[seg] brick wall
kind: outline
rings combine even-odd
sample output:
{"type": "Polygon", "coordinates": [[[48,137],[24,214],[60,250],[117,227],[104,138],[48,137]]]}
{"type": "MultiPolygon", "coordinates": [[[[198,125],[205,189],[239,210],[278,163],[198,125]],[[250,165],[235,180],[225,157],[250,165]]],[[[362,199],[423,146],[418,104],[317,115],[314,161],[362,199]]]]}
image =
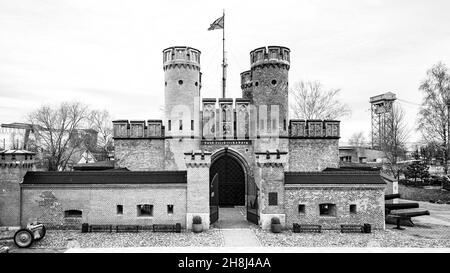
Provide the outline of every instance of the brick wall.
{"type": "Polygon", "coordinates": [[[289,171],[321,171],[327,167],[334,168],[339,168],[339,160],[338,139],[289,139],[289,171]]]}
{"type": "Polygon", "coordinates": [[[0,167],[0,226],[17,226],[19,225],[20,189],[19,184],[26,172],[31,169],[24,168],[17,166],[19,167],[0,167]]]}
{"type": "Polygon", "coordinates": [[[98,224],[130,224],[137,225],[170,224],[180,223],[185,226],[186,216],[186,184],[156,185],[128,185],[118,184],[116,185],[41,185],[37,186],[31,185],[22,185],[22,224],[37,220],[42,222],[51,228],[81,228],[81,223],[98,224]],[[153,205],[153,217],[137,217],[137,207],[140,203],[153,205]],[[65,219],[64,210],[82,210],[81,220],[71,217],[65,219]],[[166,205],[174,205],[173,214],[168,214],[166,205]],[[117,214],[117,205],[123,205],[123,215],[117,214]]]}
{"type": "Polygon", "coordinates": [[[285,186],[285,202],[286,226],[292,228],[292,223],[307,224],[320,224],[324,228],[339,228],[341,224],[362,224],[367,223],[371,224],[373,229],[384,229],[384,185],[379,187],[359,185],[353,186],[323,185],[299,186],[285,186]],[[320,216],[319,204],[330,203],[335,204],[337,209],[336,216],[320,216]],[[356,213],[351,215],[350,211],[350,204],[356,204],[356,213]],[[299,213],[298,208],[299,204],[305,204],[305,213],[299,213]]]}
{"type": "Polygon", "coordinates": [[[132,171],[155,171],[164,170],[164,139],[115,139],[114,143],[115,149],[115,157],[118,167],[125,167],[132,171]]]}

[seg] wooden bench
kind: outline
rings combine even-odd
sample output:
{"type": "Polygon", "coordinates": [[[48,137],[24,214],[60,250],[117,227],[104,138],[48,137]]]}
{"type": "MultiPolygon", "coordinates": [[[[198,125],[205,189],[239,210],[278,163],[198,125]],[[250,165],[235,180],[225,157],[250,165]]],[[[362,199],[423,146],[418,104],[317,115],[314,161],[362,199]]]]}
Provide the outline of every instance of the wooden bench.
{"type": "Polygon", "coordinates": [[[111,225],[89,225],[89,232],[112,232],[113,228],[113,226],[111,225]]]}
{"type": "Polygon", "coordinates": [[[137,225],[117,225],[116,227],[116,231],[117,233],[126,232],[133,232],[137,233],[139,230],[139,226],[137,225]]]}
{"type": "Polygon", "coordinates": [[[347,224],[345,225],[341,225],[341,233],[364,233],[364,226],[360,225],[353,225],[347,224]]]}
{"type": "Polygon", "coordinates": [[[173,232],[180,233],[181,231],[181,224],[178,223],[174,225],[166,224],[154,224],[153,227],[153,232],[173,232]]]}
{"type": "Polygon", "coordinates": [[[321,233],[322,229],[322,227],[321,225],[317,225],[301,224],[294,223],[293,226],[293,232],[295,233],[308,232],[321,233]]]}

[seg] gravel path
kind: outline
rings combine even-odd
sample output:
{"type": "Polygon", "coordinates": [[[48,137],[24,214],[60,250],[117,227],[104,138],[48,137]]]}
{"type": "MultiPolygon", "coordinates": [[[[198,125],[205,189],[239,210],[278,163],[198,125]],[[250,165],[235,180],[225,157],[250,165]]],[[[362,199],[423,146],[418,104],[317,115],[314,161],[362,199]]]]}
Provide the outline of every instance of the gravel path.
{"type": "Polygon", "coordinates": [[[254,229],[256,235],[262,246],[271,247],[400,247],[435,248],[450,248],[450,230],[448,227],[436,226],[432,228],[428,227],[420,227],[408,228],[403,231],[393,230],[392,226],[388,225],[385,231],[374,231],[370,234],[348,233],[341,233],[338,231],[324,231],[320,234],[308,233],[294,233],[291,231],[284,231],[280,234],[276,234],[260,229],[254,229]],[[433,237],[431,230],[438,231],[433,237]]]}
{"type": "Polygon", "coordinates": [[[83,233],[77,231],[48,230],[44,240],[33,243],[33,248],[72,248],[76,247],[87,248],[101,248],[124,247],[183,247],[190,246],[201,247],[205,246],[210,247],[216,247],[223,246],[223,236],[220,230],[209,230],[197,234],[192,232],[172,233],[157,233],[146,231],[135,233],[83,233]]]}

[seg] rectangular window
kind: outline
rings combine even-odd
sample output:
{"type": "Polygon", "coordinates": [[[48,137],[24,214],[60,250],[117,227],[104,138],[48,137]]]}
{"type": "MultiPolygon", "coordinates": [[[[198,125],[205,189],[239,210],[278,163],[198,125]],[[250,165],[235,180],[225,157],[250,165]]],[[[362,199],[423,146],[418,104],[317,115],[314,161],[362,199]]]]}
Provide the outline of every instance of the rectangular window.
{"type": "Polygon", "coordinates": [[[15,160],[16,160],[16,155],[14,154],[12,154],[12,158],[10,159],[15,160]]]}
{"type": "Polygon", "coordinates": [[[149,217],[153,216],[153,205],[145,204],[141,205],[138,205],[137,208],[137,216],[140,217],[149,217]]]}
{"type": "Polygon", "coordinates": [[[183,127],[182,120],[179,120],[179,130],[182,131],[183,129],[183,127]]]}
{"type": "Polygon", "coordinates": [[[194,120],[191,120],[191,130],[194,130],[194,120]]]}
{"type": "Polygon", "coordinates": [[[336,206],[335,204],[331,204],[327,203],[325,204],[321,204],[319,205],[320,215],[323,216],[336,216],[336,206]]]}
{"type": "Polygon", "coordinates": [[[298,213],[304,214],[306,210],[305,209],[305,205],[303,204],[299,204],[298,207],[298,213]]]}
{"type": "Polygon", "coordinates": [[[64,217],[67,218],[81,218],[82,216],[82,211],[80,210],[68,210],[64,211],[64,217]]]}
{"type": "Polygon", "coordinates": [[[117,204],[116,209],[118,215],[122,215],[123,213],[123,205],[118,205],[117,204]]]}
{"type": "Polygon", "coordinates": [[[171,120],[168,120],[168,131],[171,131],[171,120]]]}
{"type": "Polygon", "coordinates": [[[270,192],[269,195],[269,206],[277,206],[278,204],[277,196],[277,192],[270,192]]]}
{"type": "Polygon", "coordinates": [[[25,154],[25,160],[28,160],[28,155],[25,154]]]}
{"type": "Polygon", "coordinates": [[[174,210],[174,206],[172,205],[167,205],[167,213],[169,214],[173,214],[174,210]]]}
{"type": "Polygon", "coordinates": [[[356,204],[351,204],[350,207],[350,214],[356,214],[357,212],[357,208],[356,204]]]}
{"type": "Polygon", "coordinates": [[[5,160],[5,154],[2,154],[1,157],[2,160],[5,160]]]}

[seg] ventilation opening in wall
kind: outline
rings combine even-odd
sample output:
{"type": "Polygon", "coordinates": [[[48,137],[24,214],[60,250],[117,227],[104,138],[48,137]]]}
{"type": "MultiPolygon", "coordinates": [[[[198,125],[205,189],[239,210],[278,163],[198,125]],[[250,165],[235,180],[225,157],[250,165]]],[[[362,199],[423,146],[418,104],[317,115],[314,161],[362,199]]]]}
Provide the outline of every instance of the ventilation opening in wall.
{"type": "Polygon", "coordinates": [[[323,216],[336,216],[336,206],[335,204],[325,203],[326,204],[321,204],[319,205],[320,215],[323,216]]]}
{"type": "Polygon", "coordinates": [[[303,214],[305,213],[305,205],[303,204],[299,204],[298,207],[298,213],[303,214]]]}
{"type": "Polygon", "coordinates": [[[198,82],[195,82],[195,86],[198,86],[198,82]]]}
{"type": "Polygon", "coordinates": [[[277,196],[277,192],[269,192],[269,206],[277,206],[278,204],[277,196]]]}
{"type": "Polygon", "coordinates": [[[174,206],[172,205],[167,205],[167,213],[169,214],[173,214],[174,210],[174,206]]]}
{"type": "Polygon", "coordinates": [[[277,83],[277,81],[275,79],[271,81],[272,86],[273,85],[276,85],[277,83]]]}
{"type": "Polygon", "coordinates": [[[165,82],[165,86],[167,86],[167,82],[165,82]]]}
{"type": "Polygon", "coordinates": [[[123,205],[117,205],[116,208],[116,212],[118,215],[122,215],[123,213],[123,205]]]}
{"type": "Polygon", "coordinates": [[[182,82],[184,81],[180,80],[178,82],[179,85],[182,85],[184,83],[182,82]]]}
{"type": "Polygon", "coordinates": [[[257,80],[255,83],[255,86],[258,86],[259,84],[259,82],[257,80]]]}
{"type": "Polygon", "coordinates": [[[64,211],[64,217],[67,218],[81,218],[82,216],[82,211],[80,210],[68,210],[64,211]]]}
{"type": "Polygon", "coordinates": [[[141,205],[137,205],[137,216],[140,217],[148,217],[153,216],[153,205],[145,204],[141,205]]]}
{"type": "Polygon", "coordinates": [[[356,204],[351,204],[350,207],[350,214],[356,214],[357,212],[357,208],[356,204]]]}

